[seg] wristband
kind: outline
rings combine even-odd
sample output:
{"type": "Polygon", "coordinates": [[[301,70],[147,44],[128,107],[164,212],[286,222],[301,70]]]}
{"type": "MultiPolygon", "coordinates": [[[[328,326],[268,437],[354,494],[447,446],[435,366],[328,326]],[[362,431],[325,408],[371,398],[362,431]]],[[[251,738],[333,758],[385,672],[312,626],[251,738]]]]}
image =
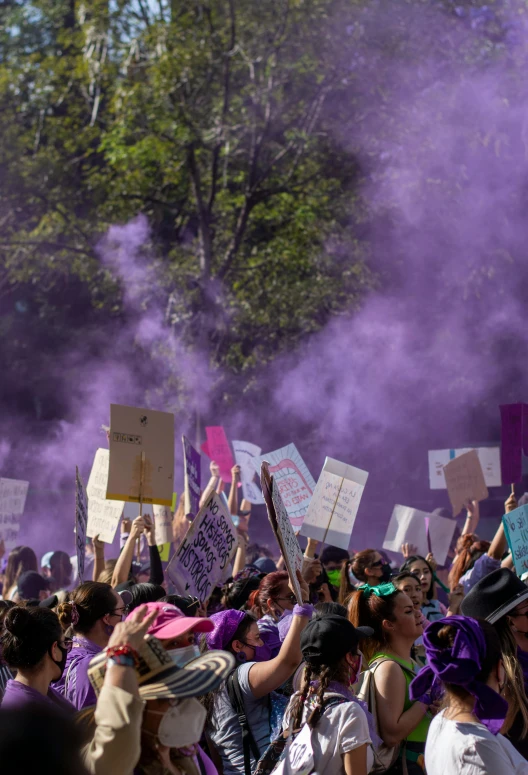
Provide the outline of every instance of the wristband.
{"type": "Polygon", "coordinates": [[[131,655],[119,654],[107,659],[107,667],[118,666],[135,668],[135,660],[131,655]]]}
{"type": "Polygon", "coordinates": [[[139,657],[137,652],[129,645],[122,645],[108,648],[106,654],[107,660],[113,664],[124,666],[136,667],[139,663],[139,657]]]}
{"type": "Polygon", "coordinates": [[[306,617],[311,619],[313,615],[314,609],[313,605],[309,603],[303,603],[302,605],[296,604],[293,609],[293,616],[301,616],[306,617]]]}

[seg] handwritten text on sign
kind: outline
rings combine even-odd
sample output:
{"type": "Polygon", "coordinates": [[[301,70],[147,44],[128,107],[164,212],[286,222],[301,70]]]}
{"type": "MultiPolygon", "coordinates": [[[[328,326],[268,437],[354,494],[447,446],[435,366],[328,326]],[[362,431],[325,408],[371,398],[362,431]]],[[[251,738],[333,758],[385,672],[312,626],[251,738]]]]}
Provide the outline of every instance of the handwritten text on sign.
{"type": "Polygon", "coordinates": [[[124,501],[106,500],[106,494],[109,470],[109,450],[101,448],[97,450],[86,490],[88,498],[88,514],[87,535],[92,538],[99,535],[100,540],[106,543],[112,543],[124,508],[124,501]]]}
{"type": "Polygon", "coordinates": [[[215,493],[200,511],[192,523],[186,535],[168,568],[169,577],[180,587],[183,581],[183,592],[194,595],[203,603],[207,601],[225,569],[235,553],[238,544],[236,530],[230,517],[220,497],[215,493]]]}
{"type": "Polygon", "coordinates": [[[507,539],[513,558],[516,572],[519,577],[528,572],[528,505],[524,505],[503,516],[503,522],[507,539]]]}
{"type": "Polygon", "coordinates": [[[20,518],[23,514],[29,485],[27,481],[0,478],[0,538],[3,538],[6,550],[11,551],[17,543],[20,525],[20,518]]]}
{"type": "Polygon", "coordinates": [[[273,477],[295,532],[299,532],[305,518],[312,495],[315,489],[315,482],[303,459],[293,443],[273,452],[262,455],[256,460],[255,465],[260,466],[264,461],[269,463],[269,472],[273,477]]]}

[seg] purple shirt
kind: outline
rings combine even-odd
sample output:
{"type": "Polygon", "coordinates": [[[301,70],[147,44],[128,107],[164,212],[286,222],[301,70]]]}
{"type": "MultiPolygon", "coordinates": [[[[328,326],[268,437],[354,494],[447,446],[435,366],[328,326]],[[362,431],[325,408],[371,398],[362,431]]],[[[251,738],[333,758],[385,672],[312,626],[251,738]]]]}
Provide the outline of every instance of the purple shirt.
{"type": "Polygon", "coordinates": [[[75,635],[73,639],[73,646],[67,657],[65,669],[61,680],[55,683],[54,687],[56,691],[74,705],[77,710],[96,705],[97,696],[88,678],[88,667],[93,658],[102,651],[101,647],[81,636],[75,635]]]}
{"type": "Polygon", "coordinates": [[[49,687],[47,697],[36,690],[14,679],[10,679],[7,683],[3,699],[1,704],[2,708],[16,708],[31,703],[38,703],[53,707],[61,710],[69,715],[75,714],[75,709],[73,705],[57,693],[53,688],[49,687]]]}
{"type": "Polygon", "coordinates": [[[464,595],[468,594],[475,584],[487,575],[501,566],[501,562],[491,557],[487,554],[483,554],[476,561],[473,567],[462,576],[459,583],[463,586],[464,595]]]}

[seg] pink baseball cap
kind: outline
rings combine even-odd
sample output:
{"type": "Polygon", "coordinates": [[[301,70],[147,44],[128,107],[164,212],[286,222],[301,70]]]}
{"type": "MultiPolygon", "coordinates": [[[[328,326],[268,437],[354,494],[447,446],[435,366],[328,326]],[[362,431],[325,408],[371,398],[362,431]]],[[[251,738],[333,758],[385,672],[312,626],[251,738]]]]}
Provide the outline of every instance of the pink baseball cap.
{"type": "MultiPolygon", "coordinates": [[[[150,602],[145,604],[147,610],[147,614],[157,611],[158,615],[154,622],[148,629],[148,634],[152,635],[160,639],[172,639],[180,636],[191,630],[200,633],[206,633],[211,632],[214,628],[214,624],[210,619],[194,617],[186,617],[179,608],[171,604],[162,602],[150,602]]],[[[131,618],[133,612],[127,616],[127,620],[131,618]]]]}

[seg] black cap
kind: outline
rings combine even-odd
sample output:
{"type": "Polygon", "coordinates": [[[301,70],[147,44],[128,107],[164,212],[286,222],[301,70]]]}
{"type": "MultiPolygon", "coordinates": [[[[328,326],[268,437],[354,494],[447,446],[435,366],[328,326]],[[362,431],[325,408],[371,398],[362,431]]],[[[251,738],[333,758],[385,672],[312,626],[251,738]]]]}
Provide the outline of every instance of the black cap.
{"type": "Polygon", "coordinates": [[[26,571],[20,575],[17,581],[17,589],[19,594],[22,599],[26,600],[39,598],[40,591],[49,591],[50,584],[49,580],[45,579],[42,575],[35,571],[26,571]]]}
{"type": "Polygon", "coordinates": [[[360,639],[371,637],[375,631],[369,627],[361,627],[355,628],[350,621],[339,615],[331,614],[314,617],[301,634],[301,651],[306,662],[315,665],[333,665],[348,653],[356,652],[360,639]]]}
{"type": "Polygon", "coordinates": [[[521,603],[528,600],[528,586],[523,582],[510,570],[506,568],[500,568],[483,577],[470,591],[463,600],[461,606],[461,611],[464,616],[484,619],[493,624],[521,603]]]}

